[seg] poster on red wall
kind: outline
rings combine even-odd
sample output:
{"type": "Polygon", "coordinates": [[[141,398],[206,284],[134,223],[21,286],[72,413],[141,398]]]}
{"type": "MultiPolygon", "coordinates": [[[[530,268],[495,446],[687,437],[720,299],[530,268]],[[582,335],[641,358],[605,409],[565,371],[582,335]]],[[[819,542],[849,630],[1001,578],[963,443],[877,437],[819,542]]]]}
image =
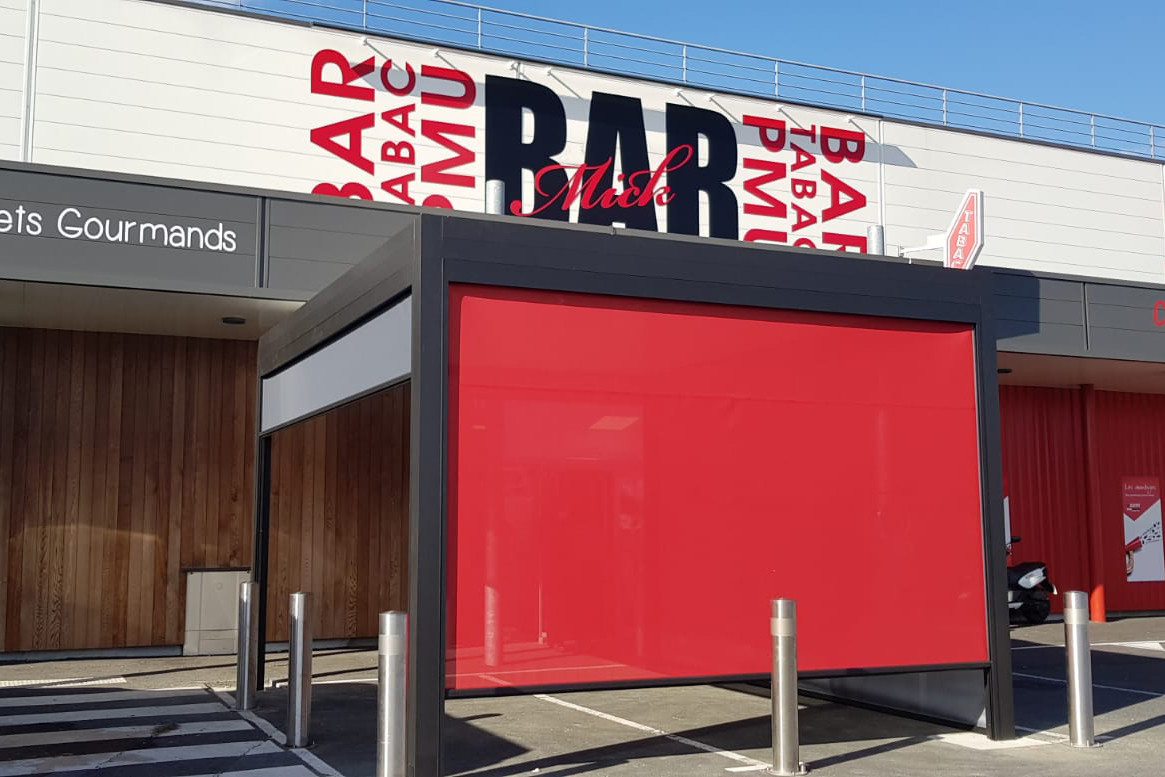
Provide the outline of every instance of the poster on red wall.
{"type": "Polygon", "coordinates": [[[1155,477],[1126,476],[1122,480],[1122,496],[1126,575],[1129,582],[1142,582],[1165,581],[1165,553],[1162,542],[1162,521],[1161,500],[1159,480],[1155,477]]]}

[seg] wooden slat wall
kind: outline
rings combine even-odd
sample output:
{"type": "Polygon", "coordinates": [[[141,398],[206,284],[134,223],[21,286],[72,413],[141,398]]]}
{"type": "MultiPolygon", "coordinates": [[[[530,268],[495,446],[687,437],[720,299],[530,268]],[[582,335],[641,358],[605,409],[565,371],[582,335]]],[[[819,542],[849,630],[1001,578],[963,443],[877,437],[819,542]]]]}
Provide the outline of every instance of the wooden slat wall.
{"type": "Polygon", "coordinates": [[[0,643],[5,651],[172,645],[183,642],[185,600],[183,567],[250,567],[251,556],[255,343],[139,335],[0,328],[0,543],[0,643]]]}
{"type": "Polygon", "coordinates": [[[360,400],[274,434],[272,444],[272,476],[267,639],[274,641],[288,640],[288,596],[295,591],[313,591],[315,598],[314,636],[320,639],[376,636],[378,612],[407,607],[409,388],[407,384],[360,400]]]}

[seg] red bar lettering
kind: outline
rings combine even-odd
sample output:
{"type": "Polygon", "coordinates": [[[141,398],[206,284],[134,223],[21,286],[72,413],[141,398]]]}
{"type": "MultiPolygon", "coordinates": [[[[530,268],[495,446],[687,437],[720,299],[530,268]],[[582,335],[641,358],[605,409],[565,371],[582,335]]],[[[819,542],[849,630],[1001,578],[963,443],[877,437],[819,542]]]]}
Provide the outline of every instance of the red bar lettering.
{"type": "Polygon", "coordinates": [[[865,195],[853,187],[823,169],[821,173],[822,180],[830,186],[830,193],[831,205],[822,211],[822,222],[828,221],[850,212],[860,209],[865,206],[867,201],[865,195]]]}
{"type": "Polygon", "coordinates": [[[369,58],[354,65],[350,63],[346,57],[339,52],[331,49],[325,49],[317,52],[313,58],[311,68],[311,93],[367,101],[374,101],[375,93],[373,87],[353,85],[351,82],[368,75],[375,70],[374,58],[369,58]],[[340,81],[329,81],[324,78],[324,69],[329,64],[337,66],[340,70],[340,81]]]}
{"type": "Polygon", "coordinates": [[[313,143],[369,174],[374,173],[374,163],[362,155],[362,132],[375,126],[375,114],[365,114],[311,130],[311,139],[313,143]],[[344,135],[348,136],[348,145],[339,144],[334,138],[344,135]]]}
{"type": "Polygon", "coordinates": [[[340,187],[330,183],[321,183],[316,185],[312,190],[313,194],[346,198],[354,198],[366,200],[373,200],[371,192],[362,184],[349,182],[340,187]]]}
{"type": "Polygon", "coordinates": [[[865,149],[865,133],[858,131],[851,131],[835,128],[823,127],[821,131],[821,151],[827,160],[835,164],[847,160],[854,162],[861,162],[864,157],[865,149]]]}
{"type": "Polygon", "coordinates": [[[816,247],[812,240],[808,238],[800,238],[794,242],[794,246],[799,247],[806,248],[815,249],[816,247]]]}
{"type": "Polygon", "coordinates": [[[786,232],[782,231],[759,229],[751,229],[746,232],[744,239],[747,242],[768,242],[782,244],[787,243],[788,236],[786,232]]]}
{"type": "Polygon", "coordinates": [[[822,237],[823,243],[837,246],[839,251],[847,251],[851,248],[860,253],[867,253],[867,240],[865,236],[848,235],[840,233],[823,232],[822,237]]]}

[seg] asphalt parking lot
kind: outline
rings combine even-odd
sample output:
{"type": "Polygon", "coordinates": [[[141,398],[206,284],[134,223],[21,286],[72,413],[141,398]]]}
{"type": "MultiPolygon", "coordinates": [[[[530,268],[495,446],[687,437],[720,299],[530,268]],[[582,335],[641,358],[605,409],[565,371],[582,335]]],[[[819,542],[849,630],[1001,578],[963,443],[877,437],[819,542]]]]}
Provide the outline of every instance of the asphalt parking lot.
{"type": "MultiPolygon", "coordinates": [[[[996,744],[976,733],[805,697],[801,701],[801,756],[813,773],[832,775],[981,775],[1119,775],[1136,777],[1161,774],[1160,753],[1165,747],[1165,618],[1135,618],[1092,627],[1094,698],[1099,749],[1077,750],[1066,745],[1067,721],[1061,624],[1012,628],[1016,708],[1021,740],[996,744]]],[[[446,766],[448,774],[481,777],[596,775],[680,777],[762,771],[771,761],[767,691],[752,687],[727,685],[450,700],[446,706],[446,766]]],[[[375,655],[372,651],[318,651],[314,659],[313,747],[295,765],[297,772],[363,777],[374,774],[375,655]]],[[[0,680],[16,683],[38,676],[101,678],[117,675],[123,687],[156,693],[160,704],[181,703],[166,696],[171,689],[201,684],[222,689],[233,685],[234,661],[225,659],[153,659],[134,661],[82,661],[0,666],[0,680]]],[[[286,686],[281,682],[262,692],[252,724],[280,745],[278,731],[284,727],[286,686]]],[[[199,774],[139,764],[133,774],[199,774]]],[[[286,663],[275,656],[268,665],[269,677],[286,677],[286,663]]],[[[282,756],[259,749],[247,757],[274,761],[282,756]]],[[[223,711],[202,724],[227,727],[223,711]]],[[[258,743],[260,735],[242,731],[230,736],[258,743]]],[[[0,750],[0,775],[8,773],[0,750]]]]}

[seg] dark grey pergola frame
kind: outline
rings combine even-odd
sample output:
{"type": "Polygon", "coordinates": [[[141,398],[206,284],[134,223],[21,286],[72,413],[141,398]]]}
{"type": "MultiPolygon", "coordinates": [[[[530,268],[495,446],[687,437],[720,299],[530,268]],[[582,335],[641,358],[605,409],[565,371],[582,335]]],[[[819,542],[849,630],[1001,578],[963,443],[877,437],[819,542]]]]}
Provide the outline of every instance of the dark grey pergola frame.
{"type": "MultiPolygon", "coordinates": [[[[432,777],[442,774],[442,718],[445,698],[446,525],[450,284],[473,284],[693,302],[962,323],[972,325],[975,336],[981,494],[988,615],[988,663],[935,666],[898,666],[844,673],[849,675],[967,669],[984,671],[988,735],[999,740],[1015,736],[1008,620],[995,330],[991,315],[992,276],[990,270],[954,271],[885,258],[842,256],[833,253],[701,238],[524,221],[514,218],[420,211],[412,227],[334,283],[259,340],[260,381],[301,360],[409,295],[412,299],[412,361],[409,542],[408,757],[410,775],[432,777]]],[[[266,622],[268,529],[270,518],[271,431],[260,434],[257,457],[254,578],[260,583],[260,635],[266,622]]],[[[265,644],[260,640],[260,673],[265,644]]]]}

